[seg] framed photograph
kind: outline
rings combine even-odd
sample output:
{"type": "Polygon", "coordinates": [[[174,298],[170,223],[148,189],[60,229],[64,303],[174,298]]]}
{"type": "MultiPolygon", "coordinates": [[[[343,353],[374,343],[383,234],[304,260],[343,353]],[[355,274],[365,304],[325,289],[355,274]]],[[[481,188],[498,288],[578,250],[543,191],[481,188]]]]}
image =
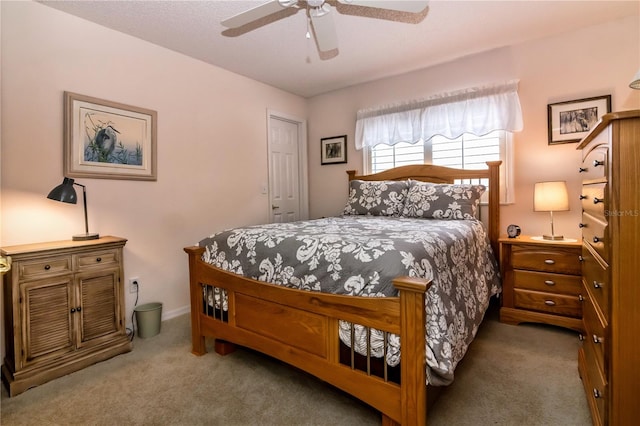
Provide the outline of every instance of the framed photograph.
{"type": "Polygon", "coordinates": [[[602,117],[604,115],[611,112],[611,95],[603,96],[550,104],[548,106],[548,145],[579,142],[602,117]]]}
{"type": "Polygon", "coordinates": [[[338,136],[321,139],[321,165],[331,164],[346,163],[347,161],[347,135],[341,135],[343,136],[338,136]]]}
{"type": "Polygon", "coordinates": [[[157,180],[157,155],[156,151],[157,113],[154,111],[68,92],[64,92],[64,175],[70,177],[141,180],[157,180]]]}

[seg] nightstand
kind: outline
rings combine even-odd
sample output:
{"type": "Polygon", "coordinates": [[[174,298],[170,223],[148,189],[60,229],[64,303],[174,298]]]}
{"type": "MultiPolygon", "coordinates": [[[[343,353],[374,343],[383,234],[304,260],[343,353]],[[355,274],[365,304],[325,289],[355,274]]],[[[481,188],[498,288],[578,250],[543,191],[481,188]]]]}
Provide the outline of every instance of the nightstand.
{"type": "Polygon", "coordinates": [[[126,333],[123,282],[123,248],[127,240],[122,238],[106,236],[98,239],[83,241],[62,241],[5,247],[0,250],[0,255],[12,257],[12,269],[3,276],[3,284],[6,354],[2,368],[2,379],[8,390],[9,396],[14,396],[32,387],[122,353],[130,351],[132,346],[126,333]]]}
{"type": "Polygon", "coordinates": [[[521,236],[517,238],[500,238],[501,269],[503,281],[503,295],[499,321],[514,325],[524,322],[544,323],[582,331],[581,272],[581,241],[560,241],[538,240],[528,236],[521,236]]]}

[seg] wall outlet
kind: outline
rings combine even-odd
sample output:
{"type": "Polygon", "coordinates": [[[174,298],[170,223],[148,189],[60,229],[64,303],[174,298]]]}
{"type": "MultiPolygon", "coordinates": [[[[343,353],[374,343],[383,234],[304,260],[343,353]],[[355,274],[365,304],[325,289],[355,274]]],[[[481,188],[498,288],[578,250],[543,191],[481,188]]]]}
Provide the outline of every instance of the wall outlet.
{"type": "Polygon", "coordinates": [[[129,281],[129,292],[132,293],[137,293],[139,290],[140,281],[139,278],[135,277],[137,278],[130,278],[129,281]]]}

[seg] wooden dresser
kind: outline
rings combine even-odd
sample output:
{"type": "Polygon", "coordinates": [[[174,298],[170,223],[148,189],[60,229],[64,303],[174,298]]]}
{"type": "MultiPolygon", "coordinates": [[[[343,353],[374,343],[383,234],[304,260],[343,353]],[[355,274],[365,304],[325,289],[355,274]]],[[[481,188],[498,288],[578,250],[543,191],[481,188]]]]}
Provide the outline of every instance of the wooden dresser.
{"type": "Polygon", "coordinates": [[[581,193],[583,245],[582,285],[584,334],[583,344],[579,352],[579,369],[586,393],[594,425],[631,425],[640,422],[640,280],[637,275],[640,264],[640,110],[607,114],[581,142],[578,147],[582,152],[583,163],[580,168],[583,184],[581,193]]]}
{"type": "Polygon", "coordinates": [[[516,238],[500,238],[501,264],[503,279],[503,295],[499,321],[514,325],[523,322],[536,322],[566,327],[582,332],[582,308],[580,300],[581,267],[580,258],[581,244],[576,241],[559,241],[537,240],[529,236],[524,235],[516,238]]]}
{"type": "Polygon", "coordinates": [[[6,356],[2,368],[2,379],[12,397],[32,387],[80,369],[97,362],[131,350],[131,342],[126,334],[124,304],[122,251],[127,239],[115,237],[105,237],[94,240],[84,241],[64,241],[5,247],[0,250],[2,256],[11,256],[13,268],[3,276],[5,339],[6,356]]]}

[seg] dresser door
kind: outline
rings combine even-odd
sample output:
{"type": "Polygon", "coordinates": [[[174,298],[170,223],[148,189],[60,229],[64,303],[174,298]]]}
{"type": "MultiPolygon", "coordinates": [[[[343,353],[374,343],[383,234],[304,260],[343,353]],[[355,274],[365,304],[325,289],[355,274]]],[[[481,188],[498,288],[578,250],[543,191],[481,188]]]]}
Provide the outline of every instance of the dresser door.
{"type": "Polygon", "coordinates": [[[72,284],[72,279],[70,275],[50,279],[21,283],[20,290],[22,337],[19,358],[22,364],[19,369],[57,357],[64,353],[74,350],[71,306],[73,297],[72,284]]]}
{"type": "Polygon", "coordinates": [[[76,311],[79,331],[77,344],[79,348],[108,342],[114,336],[124,333],[123,322],[120,313],[120,300],[122,296],[120,293],[119,276],[120,272],[118,268],[109,268],[105,270],[80,273],[76,275],[78,294],[76,311]]]}

